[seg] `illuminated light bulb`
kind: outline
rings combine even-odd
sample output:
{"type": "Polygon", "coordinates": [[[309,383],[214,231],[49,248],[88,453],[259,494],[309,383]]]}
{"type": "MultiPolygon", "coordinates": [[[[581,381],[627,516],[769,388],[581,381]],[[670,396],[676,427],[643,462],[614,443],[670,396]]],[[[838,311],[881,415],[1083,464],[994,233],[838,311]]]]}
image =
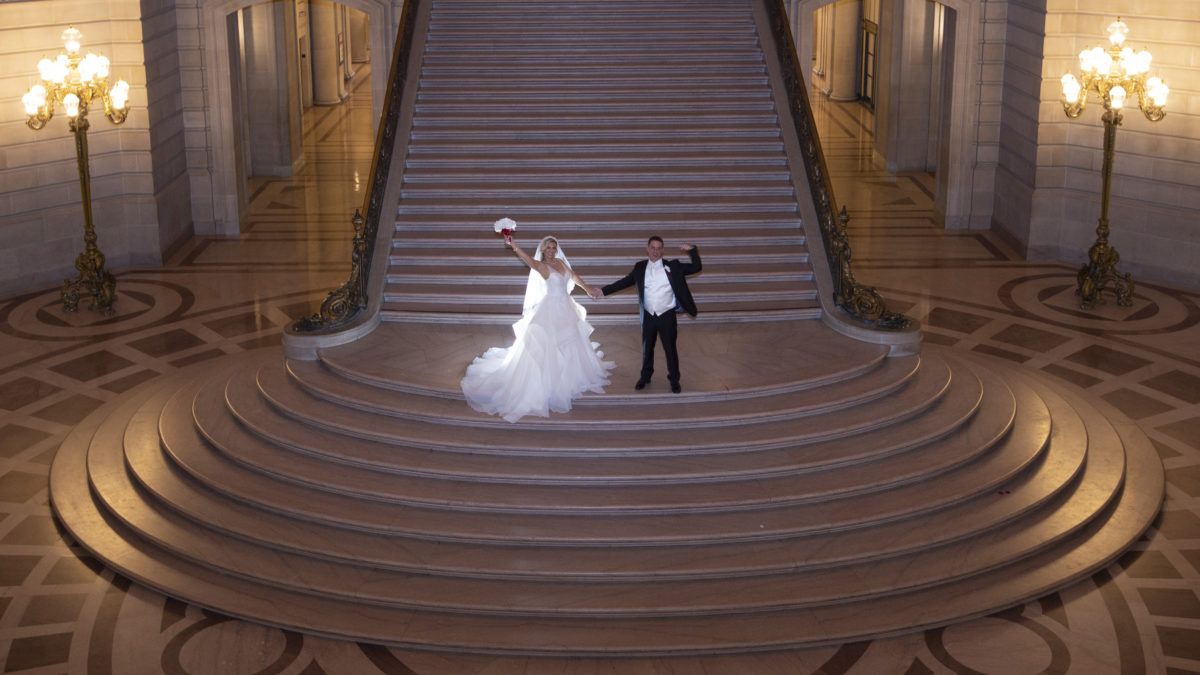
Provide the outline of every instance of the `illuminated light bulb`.
{"type": "Polygon", "coordinates": [[[110,95],[113,107],[118,110],[126,108],[130,86],[125,80],[118,80],[111,90],[110,95]]]}
{"type": "Polygon", "coordinates": [[[98,67],[96,55],[89,53],[79,62],[78,69],[82,82],[90,82],[96,74],[98,67]]]}
{"type": "Polygon", "coordinates": [[[1119,85],[1114,87],[1109,91],[1110,99],[1110,107],[1117,110],[1123,108],[1125,99],[1127,95],[1125,89],[1119,85]]]}
{"type": "Polygon", "coordinates": [[[1098,46],[1091,49],[1089,59],[1091,72],[1107,72],[1111,61],[1111,56],[1102,48],[1098,46]]]}
{"type": "Polygon", "coordinates": [[[1118,18],[1116,21],[1109,25],[1107,29],[1110,41],[1113,45],[1118,47],[1123,44],[1129,31],[1128,26],[1118,18]]]}
{"type": "Polygon", "coordinates": [[[99,79],[107,78],[109,74],[110,62],[106,56],[100,55],[96,58],[97,68],[96,74],[99,79]]]}
{"type": "Polygon", "coordinates": [[[42,107],[45,105],[46,89],[39,84],[34,86],[21,98],[25,108],[26,114],[30,116],[37,115],[42,107]]]}
{"type": "Polygon", "coordinates": [[[1064,98],[1069,103],[1073,104],[1078,101],[1081,90],[1080,84],[1073,74],[1067,73],[1061,79],[1064,98]]]}
{"type": "Polygon", "coordinates": [[[1118,65],[1113,59],[1111,55],[1106,52],[1103,52],[1098,64],[1100,71],[1112,75],[1116,75],[1117,65],[1118,65]]]}
{"type": "Polygon", "coordinates": [[[1165,107],[1169,91],[1168,87],[1159,77],[1152,77],[1147,82],[1147,86],[1148,94],[1156,107],[1165,107]]]}
{"type": "Polygon", "coordinates": [[[82,33],[77,29],[70,25],[63,33],[61,37],[64,41],[67,52],[71,55],[77,54],[80,48],[81,44],[82,33]]]}
{"type": "Polygon", "coordinates": [[[63,97],[62,102],[68,116],[73,118],[77,116],[79,112],[79,105],[80,99],[75,93],[70,93],[63,97]]]}
{"type": "Polygon", "coordinates": [[[69,58],[64,54],[60,54],[53,63],[53,67],[51,81],[57,84],[63,84],[66,80],[70,69],[69,58]]]}
{"type": "Polygon", "coordinates": [[[37,66],[40,78],[46,81],[52,81],[55,67],[54,62],[49,59],[44,57],[39,61],[37,66]]]}
{"type": "Polygon", "coordinates": [[[1148,72],[1150,68],[1152,57],[1151,53],[1146,50],[1143,50],[1136,55],[1137,62],[1137,73],[1140,74],[1148,72]]]}

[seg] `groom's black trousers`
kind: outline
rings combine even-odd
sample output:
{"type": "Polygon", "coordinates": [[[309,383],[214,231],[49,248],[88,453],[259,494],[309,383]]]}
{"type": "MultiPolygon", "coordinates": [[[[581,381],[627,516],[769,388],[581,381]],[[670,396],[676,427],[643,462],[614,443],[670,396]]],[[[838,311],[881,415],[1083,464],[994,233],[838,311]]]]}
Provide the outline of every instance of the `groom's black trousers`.
{"type": "Polygon", "coordinates": [[[642,318],[642,367],[640,379],[646,381],[650,381],[654,368],[654,350],[657,339],[661,336],[668,370],[668,378],[671,383],[678,383],[680,378],[678,355],[676,346],[677,328],[677,318],[674,311],[669,311],[661,315],[656,316],[644,310],[642,318]]]}

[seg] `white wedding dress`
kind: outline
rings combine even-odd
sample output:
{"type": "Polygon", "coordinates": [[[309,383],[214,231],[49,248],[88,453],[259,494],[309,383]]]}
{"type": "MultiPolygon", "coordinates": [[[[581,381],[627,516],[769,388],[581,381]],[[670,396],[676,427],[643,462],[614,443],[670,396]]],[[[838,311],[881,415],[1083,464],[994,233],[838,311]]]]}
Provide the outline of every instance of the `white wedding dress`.
{"type": "Polygon", "coordinates": [[[551,269],[544,295],[535,305],[526,309],[521,319],[514,324],[515,341],[509,348],[493,347],[471,363],[460,384],[467,401],[474,410],[499,415],[512,423],[526,415],[547,417],[550,411],[563,413],[570,410],[572,399],[586,391],[601,393],[609,383],[608,371],[615,367],[615,363],[603,361],[603,354],[589,337],[593,330],[586,320],[586,310],[569,296],[567,276],[551,269]]]}

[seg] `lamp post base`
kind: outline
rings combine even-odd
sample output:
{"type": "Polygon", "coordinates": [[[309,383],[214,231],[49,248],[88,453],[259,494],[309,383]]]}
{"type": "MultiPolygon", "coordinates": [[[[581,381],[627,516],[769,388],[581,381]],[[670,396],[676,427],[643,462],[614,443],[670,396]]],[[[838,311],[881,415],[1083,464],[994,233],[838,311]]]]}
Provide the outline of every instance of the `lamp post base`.
{"type": "Polygon", "coordinates": [[[1131,306],[1133,293],[1135,285],[1130,274],[1117,272],[1115,268],[1120,259],[1119,253],[1101,238],[1089,250],[1089,262],[1083,265],[1077,276],[1077,293],[1080,297],[1080,307],[1085,310],[1090,310],[1097,304],[1103,304],[1102,293],[1111,282],[1118,306],[1131,306]]]}
{"type": "Polygon", "coordinates": [[[95,310],[106,316],[114,314],[113,304],[115,300],[115,277],[104,268],[104,257],[98,248],[90,247],[79,255],[74,264],[79,273],[76,278],[63,281],[61,293],[64,312],[76,312],[82,291],[86,291],[91,297],[90,309],[95,310]]]}

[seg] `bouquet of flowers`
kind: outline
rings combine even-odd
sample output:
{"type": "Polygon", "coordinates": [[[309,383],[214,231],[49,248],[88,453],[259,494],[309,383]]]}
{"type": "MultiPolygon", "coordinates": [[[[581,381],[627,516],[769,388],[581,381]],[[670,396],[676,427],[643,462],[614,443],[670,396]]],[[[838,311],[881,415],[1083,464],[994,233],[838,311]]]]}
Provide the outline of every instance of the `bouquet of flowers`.
{"type": "Polygon", "coordinates": [[[494,225],[495,232],[502,234],[506,241],[511,241],[511,235],[513,231],[515,231],[517,225],[516,222],[509,218],[505,217],[495,222],[494,225]]]}

